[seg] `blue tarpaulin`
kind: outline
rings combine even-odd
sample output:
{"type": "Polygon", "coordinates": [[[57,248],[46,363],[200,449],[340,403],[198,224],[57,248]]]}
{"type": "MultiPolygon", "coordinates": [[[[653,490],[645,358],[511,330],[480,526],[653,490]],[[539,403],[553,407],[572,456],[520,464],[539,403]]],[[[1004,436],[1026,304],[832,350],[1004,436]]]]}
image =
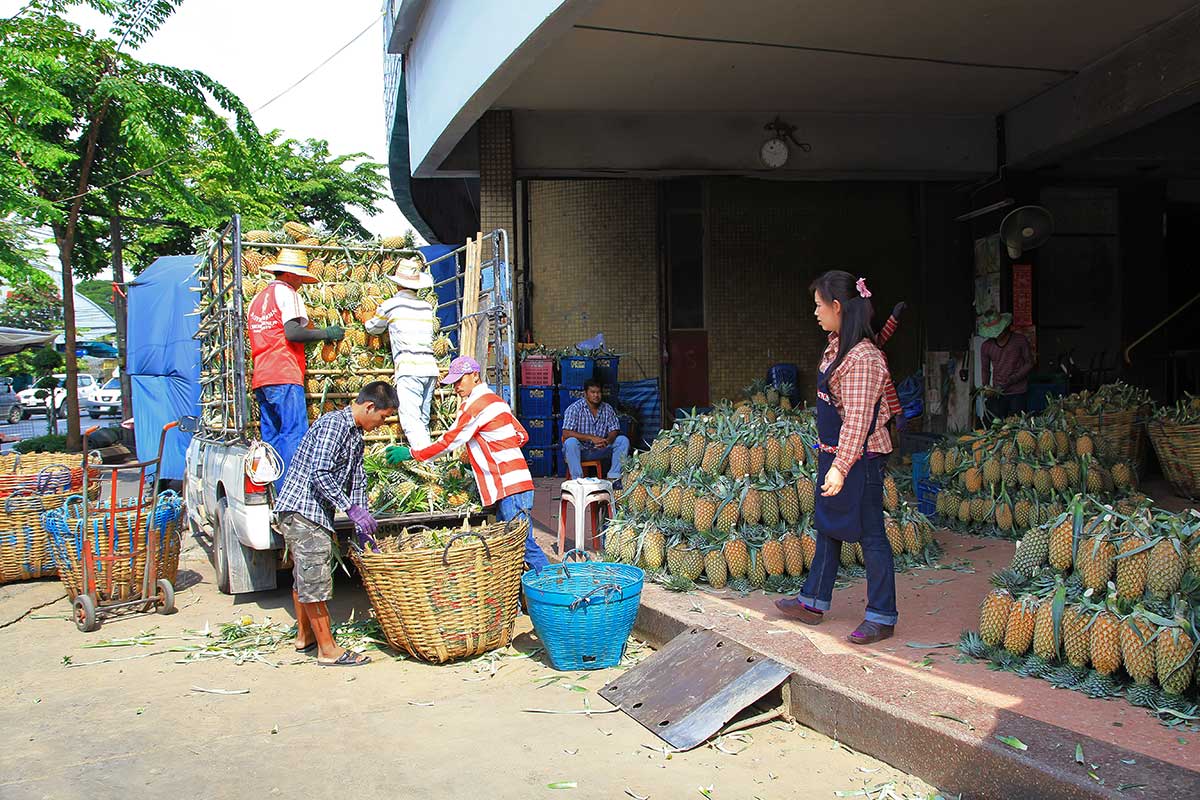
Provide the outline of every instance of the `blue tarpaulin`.
{"type": "MultiPolygon", "coordinates": [[[[439,305],[446,304],[436,311],[440,324],[443,328],[448,328],[458,322],[458,306],[454,301],[458,298],[459,287],[454,281],[436,288],[439,305]]],[[[438,284],[457,275],[458,264],[455,256],[430,264],[430,270],[434,283],[438,284]]],[[[417,248],[427,263],[431,262],[455,250],[456,246],[439,244],[426,246],[417,248]]],[[[453,348],[458,346],[457,329],[449,332],[453,348]]]]}
{"type": "MultiPolygon", "coordinates": [[[[127,313],[127,370],[130,377],[138,460],[155,458],[163,425],[187,415],[199,415],[200,347],[194,336],[200,319],[194,314],[199,296],[192,288],[198,286],[194,271],[200,256],[168,256],[158,258],[129,285],[127,313]]],[[[176,430],[167,435],[159,477],[165,479],[182,479],[185,473],[185,455],[191,436],[176,430]]]]}
{"type": "Polygon", "coordinates": [[[658,380],[652,378],[635,381],[619,383],[618,394],[619,403],[630,410],[639,421],[639,440],[631,443],[642,448],[648,448],[661,429],[661,401],[658,380]]]}

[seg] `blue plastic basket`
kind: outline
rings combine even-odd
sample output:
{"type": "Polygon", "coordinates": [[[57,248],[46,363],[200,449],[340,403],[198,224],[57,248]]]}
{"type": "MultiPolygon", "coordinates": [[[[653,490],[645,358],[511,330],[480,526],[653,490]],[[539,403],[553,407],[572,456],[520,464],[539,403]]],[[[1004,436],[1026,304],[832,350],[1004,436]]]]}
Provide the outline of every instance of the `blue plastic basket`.
{"type": "Polygon", "coordinates": [[[555,474],[558,446],[546,446],[542,447],[526,446],[523,451],[532,477],[548,477],[555,474]]]}
{"type": "Polygon", "coordinates": [[[550,417],[554,412],[554,404],[555,390],[553,386],[521,386],[518,391],[519,397],[519,410],[522,415],[529,417],[550,417]]]}
{"type": "Polygon", "coordinates": [[[595,358],[593,377],[606,386],[615,386],[618,382],[620,356],[600,356],[595,358]]]}
{"type": "Polygon", "coordinates": [[[555,444],[555,433],[556,427],[555,418],[548,416],[539,416],[535,417],[520,417],[520,422],[529,434],[528,446],[535,447],[548,447],[555,444]]]}
{"type": "Polygon", "coordinates": [[[912,479],[914,487],[922,481],[927,480],[930,476],[929,460],[930,456],[929,452],[914,452],[912,455],[912,479]]]}
{"type": "Polygon", "coordinates": [[[584,398],[584,389],[565,386],[560,386],[557,391],[559,408],[559,413],[565,413],[566,409],[575,402],[584,398]]]}
{"type": "Polygon", "coordinates": [[[931,518],[936,515],[936,501],[941,487],[929,480],[921,480],[919,481],[914,481],[914,488],[917,500],[918,511],[926,516],[931,518]]]}
{"type": "Polygon", "coordinates": [[[585,382],[593,377],[595,365],[595,359],[587,356],[562,356],[559,361],[559,367],[561,384],[568,387],[581,388],[585,382]]]}
{"type": "MultiPolygon", "coordinates": [[[[527,570],[522,579],[527,610],[554,668],[561,671],[602,669],[617,666],[622,657],[639,610],[645,572],[631,565],[602,562],[564,562],[544,568],[540,573],[527,570]]],[[[569,551],[567,558],[580,551],[569,551]]]]}

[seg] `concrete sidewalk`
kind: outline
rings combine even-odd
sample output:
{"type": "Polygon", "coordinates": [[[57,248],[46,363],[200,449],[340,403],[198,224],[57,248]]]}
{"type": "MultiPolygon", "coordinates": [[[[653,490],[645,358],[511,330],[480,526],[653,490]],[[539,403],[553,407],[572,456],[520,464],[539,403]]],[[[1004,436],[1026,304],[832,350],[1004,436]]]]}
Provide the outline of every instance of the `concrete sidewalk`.
{"type": "MultiPolygon", "coordinates": [[[[1044,681],[991,670],[983,663],[955,663],[960,631],[977,628],[979,604],[989,589],[988,578],[1011,561],[1013,542],[959,535],[941,529],[936,535],[945,550],[940,569],[924,569],[896,575],[901,618],[895,638],[871,648],[857,648],[844,638],[859,623],[865,603],[865,580],[836,591],[833,610],[819,628],[807,627],[781,617],[772,605],[776,596],[757,591],[745,597],[701,588],[688,594],[672,593],[648,584],[637,626],[641,636],[658,646],[690,628],[710,629],[792,667],[793,714],[806,725],[942,788],[974,798],[1195,797],[1200,791],[1200,735],[1165,728],[1145,711],[1120,700],[1093,700],[1075,692],[1057,690],[1044,681]],[[1029,748],[1018,752],[995,737],[1016,737],[1029,748]],[[1082,746],[1085,764],[1075,762],[1076,744],[1082,746]]],[[[537,533],[549,553],[556,551],[557,483],[547,482],[534,509],[537,533]]]]}

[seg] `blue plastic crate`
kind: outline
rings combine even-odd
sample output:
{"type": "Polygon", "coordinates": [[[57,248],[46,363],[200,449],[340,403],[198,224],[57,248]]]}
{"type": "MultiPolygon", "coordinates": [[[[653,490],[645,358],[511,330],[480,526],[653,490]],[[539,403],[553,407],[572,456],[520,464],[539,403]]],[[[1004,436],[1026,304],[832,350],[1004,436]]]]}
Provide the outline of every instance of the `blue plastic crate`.
{"type": "Polygon", "coordinates": [[[576,388],[582,388],[585,382],[593,377],[595,366],[595,359],[587,356],[562,356],[559,361],[560,378],[562,386],[576,388]]]}
{"type": "Polygon", "coordinates": [[[559,413],[564,413],[571,404],[584,397],[584,389],[565,386],[559,386],[557,392],[559,413]]]}
{"type": "Polygon", "coordinates": [[[912,462],[912,479],[914,487],[921,482],[926,481],[930,477],[929,460],[930,455],[928,451],[923,452],[915,452],[911,454],[912,462]]]}
{"type": "Polygon", "coordinates": [[[593,377],[606,386],[615,386],[618,382],[620,356],[599,356],[594,359],[594,366],[593,377]]]}
{"type": "Polygon", "coordinates": [[[553,386],[521,386],[518,391],[519,397],[519,410],[522,415],[529,417],[548,417],[553,415],[555,390],[553,386]]]}
{"type": "Polygon", "coordinates": [[[914,481],[914,488],[917,500],[918,511],[926,516],[931,518],[936,515],[936,500],[940,490],[940,486],[928,480],[914,481]]]}
{"type": "Polygon", "coordinates": [[[527,446],[523,450],[532,477],[547,477],[555,475],[558,446],[539,447],[527,446]]]}
{"type": "Polygon", "coordinates": [[[547,447],[555,444],[555,418],[548,416],[542,417],[521,417],[520,421],[530,435],[528,446],[537,447],[547,447]]]}

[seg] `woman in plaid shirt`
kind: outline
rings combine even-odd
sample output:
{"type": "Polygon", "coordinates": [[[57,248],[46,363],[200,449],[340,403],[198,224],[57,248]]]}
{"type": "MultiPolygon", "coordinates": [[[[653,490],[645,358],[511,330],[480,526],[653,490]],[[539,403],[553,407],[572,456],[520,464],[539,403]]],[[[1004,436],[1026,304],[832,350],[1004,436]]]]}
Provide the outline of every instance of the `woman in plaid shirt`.
{"type": "Polygon", "coordinates": [[[863,621],[848,638],[852,644],[869,644],[891,637],[897,618],[893,555],[885,533],[882,498],[884,464],[892,446],[885,427],[892,413],[883,398],[889,377],[886,361],[875,343],[870,324],[873,310],[865,280],[842,271],[829,271],[813,282],[816,321],[828,334],[828,345],[819,367],[817,412],[819,489],[814,514],[817,543],[812,568],[799,595],[775,602],[780,611],[809,625],[819,624],[830,607],[842,542],[861,542],[868,581],[867,610],[863,621]]]}

